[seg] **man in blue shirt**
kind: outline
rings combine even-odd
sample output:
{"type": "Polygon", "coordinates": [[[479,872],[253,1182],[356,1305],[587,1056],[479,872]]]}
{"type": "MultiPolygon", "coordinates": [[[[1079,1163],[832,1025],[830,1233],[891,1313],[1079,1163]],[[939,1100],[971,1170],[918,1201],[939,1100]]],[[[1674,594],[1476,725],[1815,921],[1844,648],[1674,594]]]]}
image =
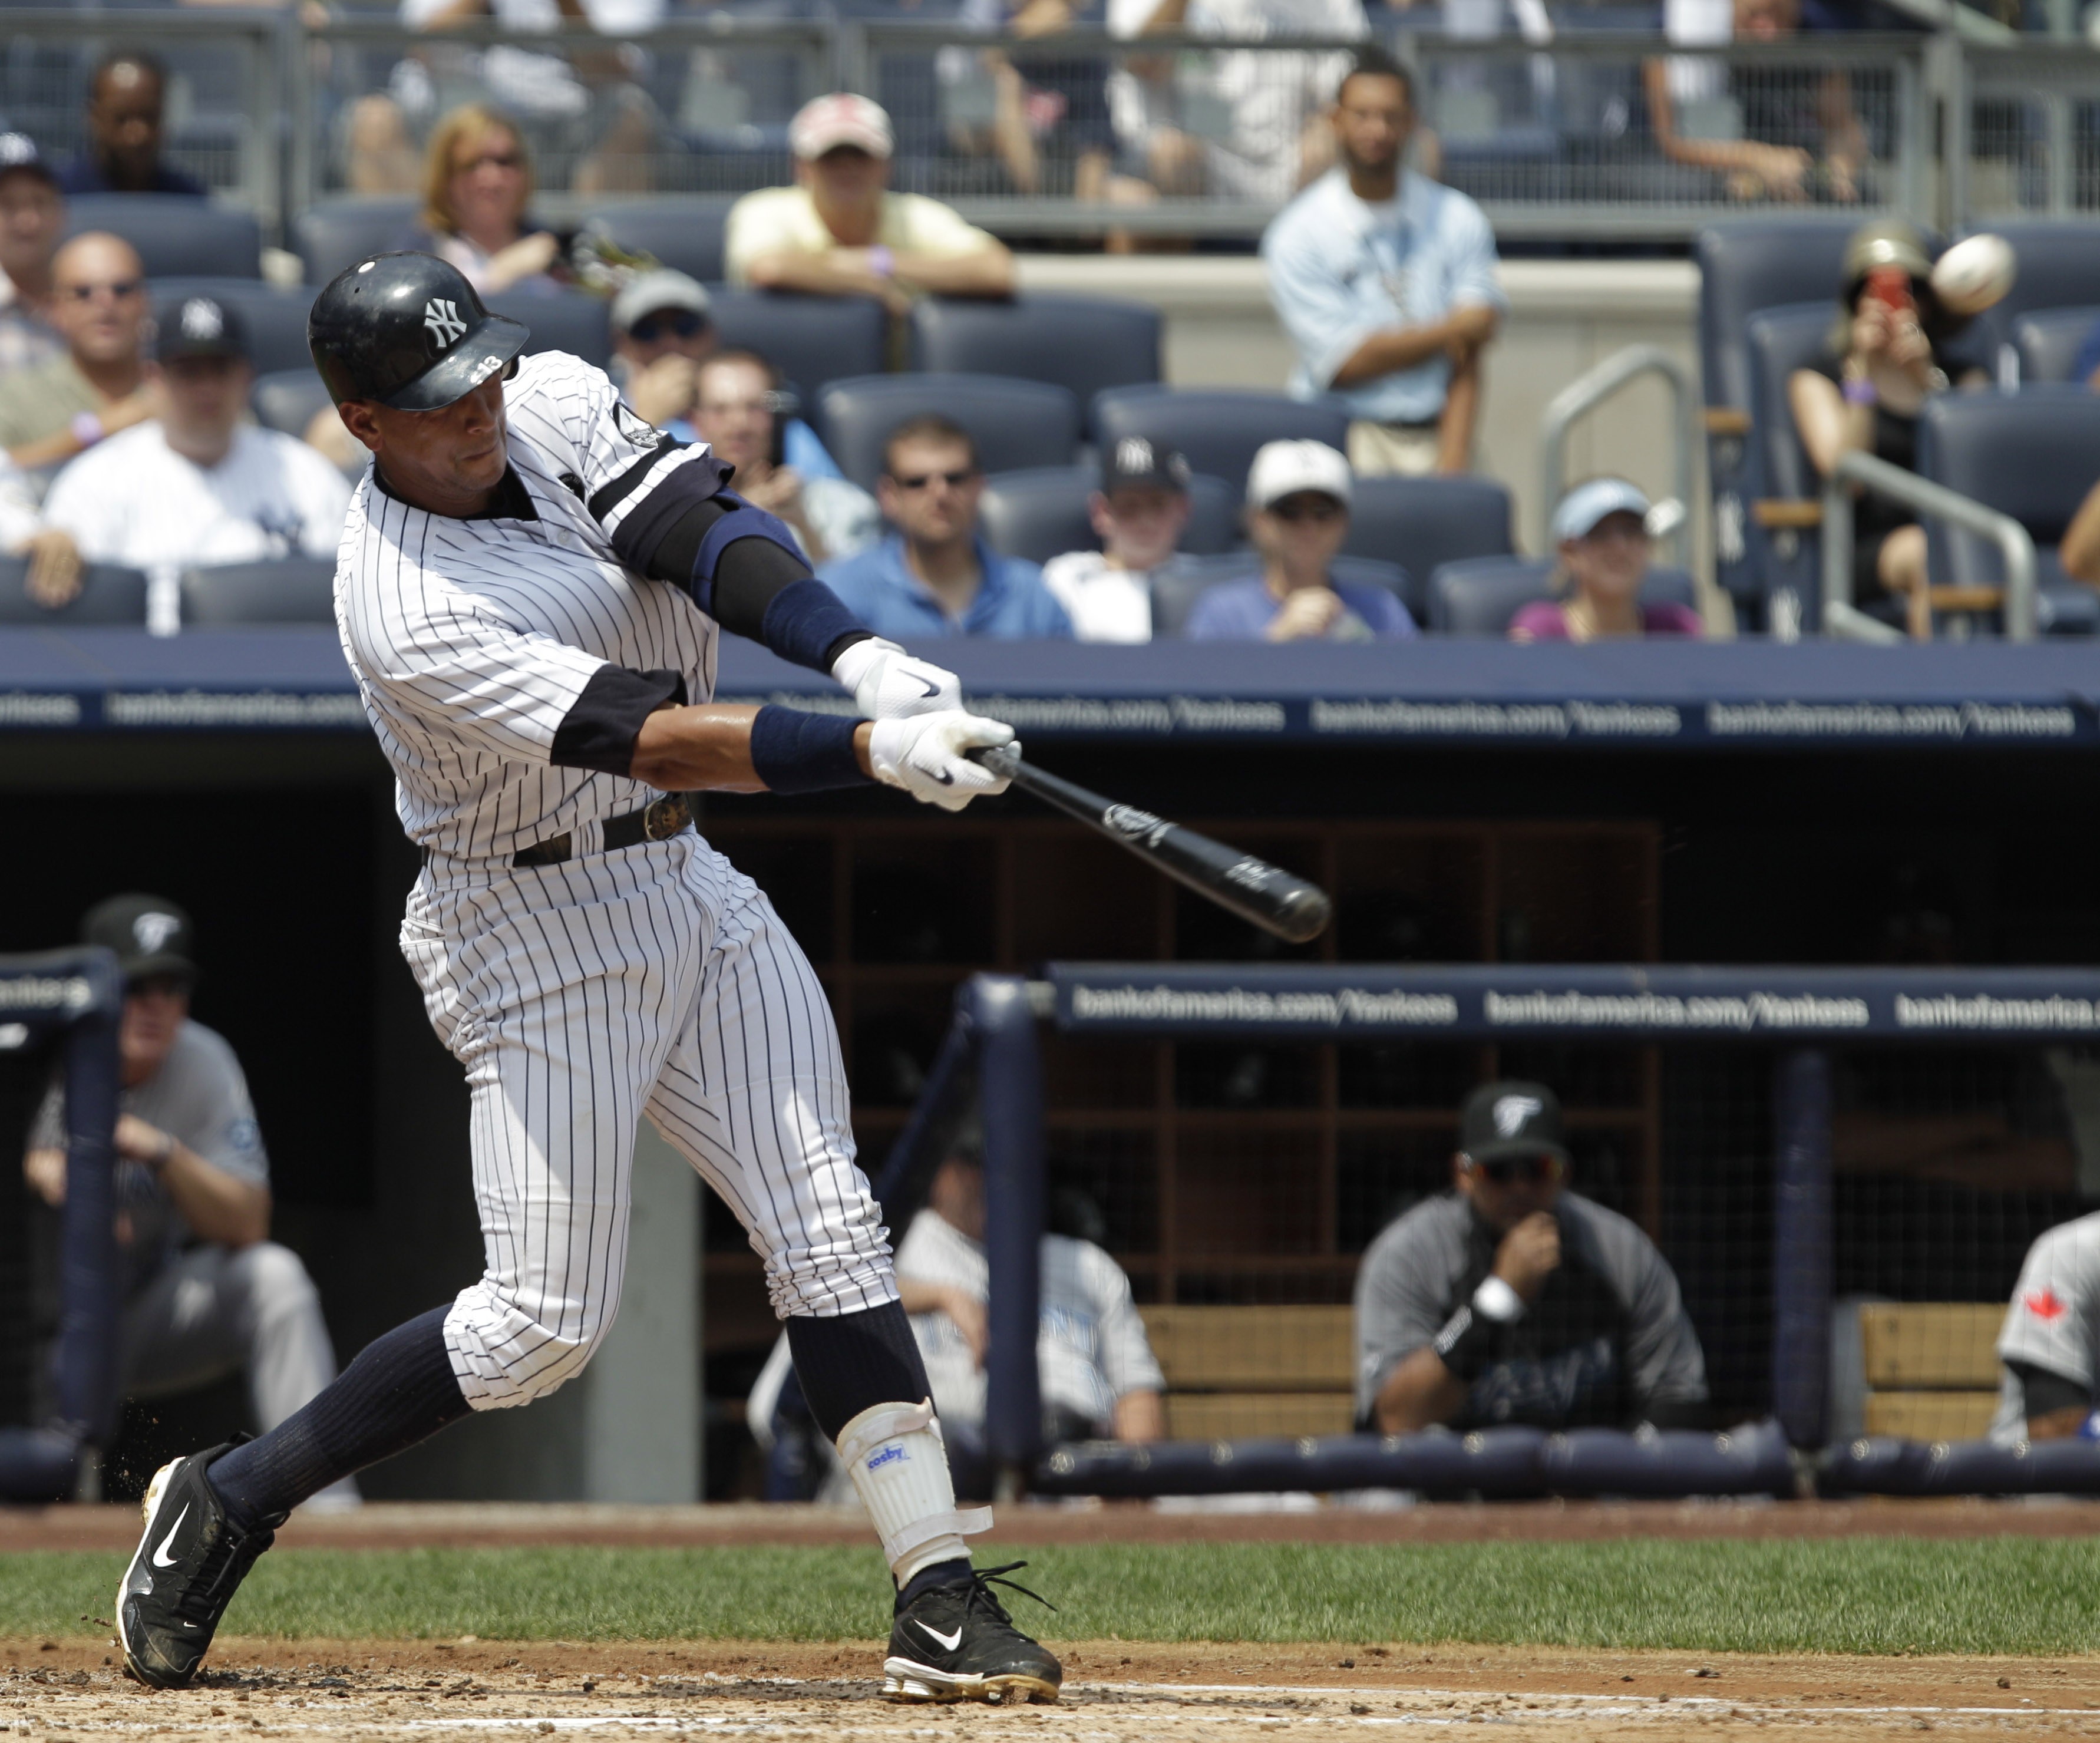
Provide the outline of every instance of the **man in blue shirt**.
{"type": "Polygon", "coordinates": [[[1315,440],[1273,441],[1257,452],[1246,488],[1249,535],[1264,564],[1261,574],[1212,585],[1198,596],[1184,632],[1190,639],[1285,642],[1307,639],[1359,642],[1412,638],[1417,629],[1403,602],[1381,587],[1335,580],[1329,569],[1348,535],[1352,483],[1349,465],[1339,452],[1315,440]]]}
{"type": "Polygon", "coordinates": [[[893,530],[880,545],[823,567],[818,573],[862,622],[878,636],[899,640],[959,634],[1008,638],[1072,638],[1073,629],[1065,611],[1047,589],[1037,564],[995,554],[976,530],[983,482],[973,439],[960,426],[936,413],[910,418],[889,434],[876,495],[885,518],[893,530]]]}
{"type": "Polygon", "coordinates": [[[155,57],[135,50],[122,50],[105,56],[91,75],[88,113],[90,148],[66,165],[60,177],[60,190],[68,196],[110,192],[165,194],[201,197],[208,192],[202,182],[167,163],[161,155],[165,80],[164,69],[155,57]]]}
{"type": "Polygon", "coordinates": [[[1480,392],[1480,359],[1507,302],[1497,280],[1494,238],[1483,212],[1469,197],[1401,166],[1415,121],[1410,78],[1383,49],[1365,47],[1341,85],[1331,118],[1341,162],[1299,194],[1272,223],[1262,242],[1272,300],[1299,353],[1289,389],[1300,399],[1332,395],[1348,403],[1353,415],[1348,456],[1360,474],[1461,473],[1469,470],[1480,392]]]}

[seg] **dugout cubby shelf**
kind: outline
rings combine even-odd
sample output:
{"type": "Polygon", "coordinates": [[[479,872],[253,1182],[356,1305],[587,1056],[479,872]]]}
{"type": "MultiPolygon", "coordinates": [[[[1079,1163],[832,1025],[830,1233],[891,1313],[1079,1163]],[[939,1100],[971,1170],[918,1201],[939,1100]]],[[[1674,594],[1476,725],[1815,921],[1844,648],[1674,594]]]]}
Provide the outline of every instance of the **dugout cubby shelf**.
{"type": "MultiPolygon", "coordinates": [[[[1025,972],[1046,960],[1643,961],[1657,956],[1660,830],[1639,822],[1403,823],[1357,820],[1189,821],[1325,885],[1336,898],[1336,923],[1310,947],[1283,947],[1171,884],[1092,832],[1057,819],[1000,815],[938,819],[765,816],[739,811],[704,819],[708,836],[766,889],[818,969],[845,1039],[857,1132],[872,1173],[902,1123],[948,1021],[955,986],[977,970],[1025,972]]],[[[1043,1063],[1052,1185],[1085,1197],[1101,1219],[1101,1234],[1146,1303],[1346,1303],[1361,1247],[1400,1207],[1444,1180],[1460,1097],[1484,1075],[1538,1074],[1562,1092],[1584,1180],[1653,1229],[1659,1220],[1659,1079],[1652,1049],[1487,1047],[1341,1048],[1082,1042],[1046,1033],[1043,1063]]],[[[719,1349],[766,1330],[757,1264],[725,1216],[710,1228],[708,1344],[719,1349]]]]}

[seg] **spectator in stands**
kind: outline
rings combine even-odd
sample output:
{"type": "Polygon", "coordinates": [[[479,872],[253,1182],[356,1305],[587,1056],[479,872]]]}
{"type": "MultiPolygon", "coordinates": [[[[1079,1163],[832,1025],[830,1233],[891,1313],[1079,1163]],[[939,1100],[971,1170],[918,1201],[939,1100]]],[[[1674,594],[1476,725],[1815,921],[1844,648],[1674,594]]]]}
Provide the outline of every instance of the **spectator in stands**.
{"type": "Polygon", "coordinates": [[[33,478],[38,496],[54,470],[98,442],[158,413],[158,382],[144,359],[142,343],[148,307],[142,263],[130,243],[106,232],[86,232],[66,242],[52,260],[52,319],[66,345],[66,352],[40,367],[0,376],[0,444],[16,466],[33,478]]]}
{"type": "Polygon", "coordinates": [[[1211,585],[1198,596],[1185,629],[1190,639],[1280,642],[1307,639],[1361,642],[1414,637],[1417,629],[1404,603],[1384,588],[1335,580],[1330,569],[1348,536],[1352,483],[1348,463],[1339,452],[1315,440],[1268,443],[1256,453],[1246,488],[1249,537],[1263,563],[1260,575],[1211,585]]]}
{"type": "Polygon", "coordinates": [[[1354,1290],[1359,1427],[1399,1434],[1443,1423],[1463,1429],[1520,1423],[1554,1429],[1578,1426],[1697,1427],[1708,1397],[1702,1352],[1671,1269],[1648,1236],[1628,1219],[1564,1188],[1570,1163],[1555,1092],[1535,1083],[1496,1082],[1478,1088],[1464,1103],[1451,1193],[1416,1204],[1380,1233],[1365,1252],[1354,1290]]]}
{"type": "Polygon", "coordinates": [[[44,503],[44,527],[31,542],[30,592],[47,604],[76,591],[83,560],[143,568],[237,563],[296,555],[333,558],[340,541],[351,490],[342,474],[314,448],[291,436],[261,428],[245,417],[254,376],[245,329],[237,310],[201,294],[169,305],[159,313],[155,352],[162,383],[163,410],[72,461],[56,478],[44,503]]]}
{"type": "MultiPolygon", "coordinates": [[[[1229,109],[1231,125],[1216,138],[1198,138],[1178,109],[1180,81],[1171,55],[1123,62],[1110,79],[1107,97],[1123,150],[1145,165],[1147,180],[1161,192],[1177,195],[1205,193],[1264,205],[1280,204],[1334,162],[1335,139],[1321,112],[1327,94],[1346,73],[1348,61],[1342,53],[1220,52],[1210,60],[1209,92],[1229,109]]],[[[1252,41],[1289,35],[1361,39],[1370,34],[1361,0],[1107,0],[1109,34],[1124,40],[1185,32],[1228,40],[1252,41]]]]}
{"type": "MultiPolygon", "coordinates": [[[[1815,367],[1796,370],[1787,382],[1788,400],[1801,440],[1818,473],[1827,477],[1843,452],[1862,450],[1908,471],[1915,468],[1918,417],[1927,399],[1950,386],[1945,345],[1958,325],[1941,312],[1930,281],[1930,264],[1916,232],[1902,220],[1885,218],[1863,226],[1850,238],[1844,257],[1840,309],[1826,355],[1815,367]]],[[[1854,499],[1854,603],[1864,607],[1884,600],[1902,600],[1912,636],[1924,640],[1931,635],[1925,531],[1910,510],[1879,495],[1860,494],[1854,499]]],[[[1971,371],[1964,385],[1983,382],[1981,372],[1971,371]]]]}
{"type": "Polygon", "coordinates": [[[161,152],[166,74],[157,58],[134,48],[105,55],[90,77],[88,113],[89,148],[72,160],[60,174],[60,188],[68,195],[120,192],[205,196],[208,190],[201,181],[164,161],[161,152]]]}
{"type": "Polygon", "coordinates": [[[2085,496],[2065,532],[2058,548],[2058,558],[2064,571],[2074,579],[2100,587],[2100,483],[2096,483],[2085,496]]]}
{"type": "MultiPolygon", "coordinates": [[[[157,896],[130,894],[108,898],[84,918],[83,940],[112,951],[126,985],[119,1031],[120,1111],[115,1131],[117,1229],[124,1296],[119,1357],[124,1392],[141,1397],[175,1392],[245,1370],[255,1415],[265,1432],[299,1410],[335,1377],[335,1361],[317,1293],[298,1255],[268,1239],[271,1211],[268,1163],[240,1066],[225,1039],[189,1017],[190,991],[196,978],[192,923],[180,907],[157,896]]],[[[23,1167],[29,1186],[47,1205],[62,1205],[68,1188],[64,1083],[55,1080],[33,1121],[23,1167]]],[[[355,1480],[343,1479],[307,1505],[324,1511],[357,1505],[355,1480]]]]}
{"type": "Polygon", "coordinates": [[[890,192],[886,186],[894,140],[889,116],[866,97],[841,93],[819,98],[801,108],[791,125],[788,141],[796,161],[796,186],[748,193],[731,208],[726,230],[726,268],[732,281],[773,289],[876,297],[901,314],[917,293],[1006,298],[1015,291],[1014,263],[1006,247],[938,201],[919,195],[890,192]]]}
{"type": "Polygon", "coordinates": [[[1037,564],[995,554],[977,530],[977,507],[984,484],[973,439],[965,430],[942,416],[929,413],[910,418],[890,433],[877,496],[884,518],[893,530],[879,545],[824,567],[821,576],[870,630],[897,639],[959,634],[1009,638],[1069,638],[1074,633],[1069,616],[1048,589],[1037,564]]]}
{"type": "Polygon", "coordinates": [[[1189,464],[1178,451],[1160,451],[1142,437],[1119,440],[1104,458],[1100,488],[1089,496],[1089,518],[1103,548],[1065,553],[1043,565],[1043,581],[1070,618],[1079,640],[1141,644],[1152,639],[1151,584],[1153,573],[1171,560],[1190,515],[1189,464]]]}
{"type": "Polygon", "coordinates": [[[1996,1347],[2001,1369],[1999,1403],[1988,1434],[2001,1445],[2065,1438],[2100,1430],[2100,1424],[2088,1426],[2095,1407],[2095,1352],[2100,1346],[2100,1211],[2049,1228],[2035,1239],[2024,1260],[1996,1347]]]}
{"type": "Polygon", "coordinates": [[[28,135],[0,133],[0,374],[51,363],[64,349],[64,342],[52,320],[54,294],[51,265],[65,223],[65,206],[55,173],[28,135]]]}
{"type": "Polygon", "coordinates": [[[535,183],[530,157],[521,133],[507,116],[483,104],[465,104],[450,111],[435,125],[426,147],[421,223],[399,245],[436,254],[457,267],[486,298],[515,293],[551,293],[558,289],[560,246],[556,236],[527,217],[535,183]]]}
{"type": "Polygon", "coordinates": [[[1384,50],[1366,46],[1340,85],[1330,120],[1343,162],[1298,196],[1272,223],[1262,242],[1272,300],[1299,353],[1289,390],[1299,399],[1338,395],[1352,411],[1348,454],[1363,474],[1462,473],[1470,468],[1479,401],[1481,351],[1493,338],[1505,299],[1498,284],[1493,230],[1473,200],[1401,165],[1415,122],[1411,77],[1384,50]]]}
{"type": "MultiPolygon", "coordinates": [[[[1762,64],[1733,68],[1717,59],[1676,55],[1644,62],[1642,75],[1657,145],[1668,161],[1721,174],[1729,197],[1739,200],[1856,201],[1869,147],[1852,103],[1849,77],[1842,70],[1762,64]]],[[[1770,42],[1795,38],[1801,24],[1801,0],[1665,0],[1665,33],[1670,42],[1687,47],[1723,47],[1732,41],[1770,42]]]]}
{"type": "Polygon", "coordinates": [[[1551,527],[1559,559],[1551,580],[1555,598],[1524,606],[1512,618],[1508,635],[1515,641],[1587,641],[1617,638],[1701,636],[1704,628],[1697,612],[1672,601],[1643,604],[1639,596],[1650,564],[1651,545],[1645,522],[1652,505],[1635,485],[1617,478],[1600,478],[1582,483],[1567,493],[1555,509],[1551,527]]]}
{"type": "Polygon", "coordinates": [[[720,350],[698,368],[693,427],[717,456],[734,466],[735,493],[787,523],[813,567],[854,554],[871,545],[880,535],[880,514],[874,497],[840,476],[805,478],[784,460],[785,405],[777,372],[763,357],[747,349],[720,350]]]}

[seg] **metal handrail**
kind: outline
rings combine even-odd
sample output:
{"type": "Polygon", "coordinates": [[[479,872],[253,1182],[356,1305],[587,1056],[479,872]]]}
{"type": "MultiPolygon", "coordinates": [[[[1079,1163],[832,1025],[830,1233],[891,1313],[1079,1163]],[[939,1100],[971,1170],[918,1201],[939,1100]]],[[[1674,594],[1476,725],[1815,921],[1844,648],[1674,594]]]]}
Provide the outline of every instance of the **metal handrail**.
{"type": "Polygon", "coordinates": [[[1689,567],[1692,553],[1690,519],[1694,485],[1694,456],[1698,446],[1696,399],[1688,370],[1674,355],[1659,346],[1645,344],[1626,346],[1599,363],[1555,395],[1547,405],[1540,424],[1541,488],[1538,514],[1538,549],[1549,549],[1552,510],[1566,486],[1565,444],[1568,428],[1630,382],[1648,373],[1661,374],[1670,385],[1674,403],[1676,474],[1674,501],[1680,514],[1670,532],[1679,567],[1689,567]]]}
{"type": "Polygon", "coordinates": [[[1821,538],[1824,633],[1842,640],[1901,642],[1902,633],[1859,611],[1852,602],[1853,531],[1849,484],[1855,484],[1992,540],[1998,545],[2005,564],[2004,619],[2005,640],[2030,642],[2037,638],[2036,553],[2032,537],[2018,521],[1960,493],[1861,451],[1848,451],[1839,457],[1824,487],[1821,538]]]}

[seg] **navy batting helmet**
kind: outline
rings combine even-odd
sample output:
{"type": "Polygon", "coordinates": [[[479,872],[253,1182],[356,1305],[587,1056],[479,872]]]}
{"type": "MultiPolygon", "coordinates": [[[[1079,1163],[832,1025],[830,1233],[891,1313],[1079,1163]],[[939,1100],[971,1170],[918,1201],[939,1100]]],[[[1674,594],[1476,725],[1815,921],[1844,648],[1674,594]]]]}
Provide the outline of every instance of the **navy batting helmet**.
{"type": "Polygon", "coordinates": [[[432,254],[395,251],[372,257],[338,274],[320,293],[310,311],[307,339],[315,364],[335,401],[364,400],[406,411],[431,411],[454,403],[512,362],[530,336],[524,324],[488,311],[470,282],[457,268],[432,254]]]}

